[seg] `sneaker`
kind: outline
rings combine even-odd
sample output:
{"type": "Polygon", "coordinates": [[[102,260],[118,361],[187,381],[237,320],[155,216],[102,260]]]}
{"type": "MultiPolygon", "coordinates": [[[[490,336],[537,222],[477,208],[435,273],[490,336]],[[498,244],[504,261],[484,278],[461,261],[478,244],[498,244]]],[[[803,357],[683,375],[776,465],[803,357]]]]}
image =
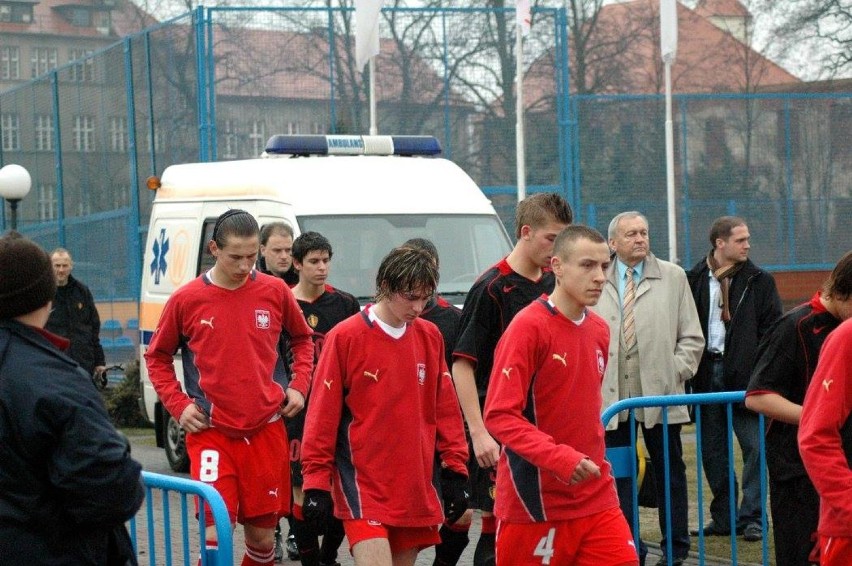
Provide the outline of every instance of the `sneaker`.
{"type": "MultiPolygon", "coordinates": [[[[711,520],[703,529],[703,534],[705,537],[710,536],[730,536],[730,529],[724,529],[719,527],[715,522],[711,520]]],[[[690,532],[691,535],[696,536],[700,533],[699,529],[691,529],[690,532]]]]}
{"type": "Polygon", "coordinates": [[[656,566],[682,566],[685,562],[685,558],[673,558],[671,563],[667,562],[667,558],[664,554],[658,562],[656,566]]]}
{"type": "Polygon", "coordinates": [[[276,531],[275,535],[274,558],[275,563],[282,563],[283,561],[284,551],[282,543],[282,537],[280,532],[276,531]]]}
{"type": "Polygon", "coordinates": [[[761,525],[757,523],[749,523],[744,529],[743,533],[743,537],[745,541],[752,542],[756,542],[762,540],[763,536],[762,529],[761,525]]]}
{"type": "Polygon", "coordinates": [[[286,542],[286,547],[287,553],[289,560],[293,561],[300,560],[300,557],[294,533],[290,533],[287,537],[286,542]]]}

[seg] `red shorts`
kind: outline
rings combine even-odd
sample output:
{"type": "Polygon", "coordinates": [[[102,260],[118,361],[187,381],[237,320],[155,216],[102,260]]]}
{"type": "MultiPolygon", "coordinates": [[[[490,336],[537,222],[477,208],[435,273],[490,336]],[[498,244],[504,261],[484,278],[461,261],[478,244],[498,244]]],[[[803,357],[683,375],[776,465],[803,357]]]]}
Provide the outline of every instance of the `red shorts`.
{"type": "Polygon", "coordinates": [[[852,537],[829,537],[820,535],[819,539],[820,543],[820,566],[849,566],[852,562],[852,537]]]}
{"type": "MultiPolygon", "coordinates": [[[[287,439],[283,421],[279,419],[267,425],[249,438],[230,438],[214,428],[186,435],[186,444],[191,466],[190,472],[192,478],[211,485],[221,494],[229,513],[231,522],[249,523],[261,527],[274,527],[278,517],[288,514],[290,506],[290,490],[287,439]]],[[[212,514],[205,507],[206,525],[212,525],[212,514]]]]}
{"type": "Polygon", "coordinates": [[[438,526],[424,527],[397,527],[383,524],[377,521],[362,519],[343,520],[345,533],[351,549],[358,543],[368,539],[383,538],[388,540],[392,555],[414,548],[419,550],[440,543],[440,538],[438,526]]]}
{"type": "Polygon", "coordinates": [[[496,535],[496,565],[517,566],[527,565],[532,566],[567,564],[578,566],[605,566],[638,565],[639,561],[631,532],[620,509],[616,507],[596,514],[571,520],[534,523],[515,523],[499,522],[496,535]]]}

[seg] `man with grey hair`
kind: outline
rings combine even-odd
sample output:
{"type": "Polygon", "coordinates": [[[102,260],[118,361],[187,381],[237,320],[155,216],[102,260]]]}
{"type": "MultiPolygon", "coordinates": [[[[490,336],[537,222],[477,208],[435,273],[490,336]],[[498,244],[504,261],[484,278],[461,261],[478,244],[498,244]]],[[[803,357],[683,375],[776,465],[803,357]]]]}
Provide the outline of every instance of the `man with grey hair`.
{"type": "MultiPolygon", "coordinates": [[[[646,396],[683,394],[685,382],[694,376],[703,350],[704,341],[698,316],[684,270],[675,264],[658,259],[650,252],[647,217],[636,211],[619,213],[611,221],[608,232],[609,244],[616,257],[607,270],[607,279],[600,301],[594,309],[609,323],[611,335],[607,367],[602,386],[603,410],[621,399],[646,396]]],[[[680,434],[682,424],[690,422],[686,406],[668,407],[667,446],[664,441],[662,408],[636,409],[635,415],[642,428],[644,441],[659,479],[656,488],[663,555],[658,565],[681,565],[689,554],[687,483],[680,434]],[[671,493],[671,554],[667,547],[665,510],[667,493],[671,493]],[[670,472],[668,485],[662,481],[666,450],[669,455],[670,472]]],[[[606,442],[608,447],[630,446],[631,434],[627,412],[607,423],[606,442]]],[[[621,507],[632,529],[634,525],[631,478],[621,478],[616,481],[621,507]]],[[[640,562],[644,564],[647,549],[640,539],[640,562]]]]}

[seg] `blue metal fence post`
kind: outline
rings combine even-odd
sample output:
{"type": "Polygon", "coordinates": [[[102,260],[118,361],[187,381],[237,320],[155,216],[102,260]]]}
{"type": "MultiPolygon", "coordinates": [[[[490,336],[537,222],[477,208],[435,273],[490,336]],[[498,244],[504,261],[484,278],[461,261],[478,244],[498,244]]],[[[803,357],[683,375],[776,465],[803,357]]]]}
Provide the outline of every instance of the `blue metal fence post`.
{"type": "Polygon", "coordinates": [[[199,161],[209,161],[209,153],[208,132],[206,126],[207,116],[205,78],[207,65],[205,56],[206,52],[204,38],[204,6],[198,6],[193,12],[193,26],[195,35],[196,63],[196,88],[197,128],[199,139],[199,161]]]}
{"type": "Polygon", "coordinates": [[[446,10],[442,14],[441,27],[442,25],[442,49],[443,77],[443,91],[444,107],[443,111],[444,127],[444,144],[443,153],[445,158],[452,159],[452,140],[450,105],[449,58],[447,33],[446,10]]]}
{"type": "Polygon", "coordinates": [[[206,89],[207,121],[208,143],[210,149],[209,154],[209,160],[214,161],[218,158],[218,141],[216,117],[215,62],[215,58],[213,33],[213,8],[208,8],[204,10],[204,28],[205,48],[204,55],[207,65],[207,72],[205,73],[206,89]]]}
{"type": "Polygon", "coordinates": [[[681,216],[683,220],[684,236],[683,255],[684,259],[681,265],[690,266],[693,264],[692,258],[691,241],[691,220],[690,216],[691,208],[689,189],[689,169],[687,111],[688,104],[687,98],[678,96],[677,99],[680,111],[681,129],[681,173],[683,197],[683,208],[681,216]]]}
{"type": "Polygon", "coordinates": [[[791,116],[790,99],[785,97],[784,105],[785,175],[785,183],[787,208],[787,231],[788,263],[791,264],[795,263],[796,249],[794,195],[793,190],[792,155],[791,126],[791,116]]]}
{"type": "Polygon", "coordinates": [[[334,28],[334,12],[330,3],[329,5],[327,15],[328,38],[329,50],[329,89],[330,93],[329,108],[330,118],[329,133],[337,133],[336,100],[335,77],[336,69],[335,60],[336,48],[334,28]]]}
{"type": "Polygon", "coordinates": [[[139,184],[135,100],[132,48],[131,38],[124,38],[125,75],[127,108],[128,138],[130,159],[129,163],[130,191],[130,209],[127,214],[126,221],[127,243],[128,287],[137,298],[140,292],[141,278],[141,247],[139,241],[140,210],[139,205],[139,184]]]}
{"type": "Polygon", "coordinates": [[[58,72],[54,69],[50,74],[50,80],[52,99],[54,130],[54,164],[56,184],[57,200],[58,239],[60,247],[67,247],[66,240],[66,226],[63,169],[63,159],[59,96],[59,87],[58,72]]]}

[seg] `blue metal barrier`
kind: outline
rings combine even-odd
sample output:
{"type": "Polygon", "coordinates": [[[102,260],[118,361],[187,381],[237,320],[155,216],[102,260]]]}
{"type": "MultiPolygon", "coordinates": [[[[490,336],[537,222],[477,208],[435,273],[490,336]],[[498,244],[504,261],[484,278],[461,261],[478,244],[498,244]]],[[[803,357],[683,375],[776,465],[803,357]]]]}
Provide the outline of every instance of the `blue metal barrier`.
{"type": "MultiPolygon", "coordinates": [[[[151,566],[157,564],[158,552],[163,558],[162,564],[169,566],[173,563],[172,539],[180,539],[182,563],[187,566],[196,564],[200,553],[203,566],[233,566],[233,545],[231,525],[227,509],[219,493],[211,486],[204,483],[188,479],[147,472],[141,472],[146,491],[146,502],[143,520],[141,509],[137,517],[130,520],[130,532],[132,541],[138,557],[143,551],[138,545],[137,532],[137,520],[144,521],[146,526],[148,562],[151,566]],[[209,507],[212,513],[219,547],[212,549],[206,549],[205,540],[206,527],[204,513],[198,513],[198,531],[190,528],[189,515],[195,513],[195,508],[189,509],[189,496],[197,496],[209,507]],[[179,533],[173,534],[172,499],[175,495],[179,499],[180,515],[174,519],[181,529],[179,533]],[[190,540],[193,534],[198,542],[198,553],[194,552],[195,547],[191,548],[190,540]],[[161,492],[161,498],[154,499],[154,490],[161,492]],[[158,536],[162,534],[162,547],[158,547],[158,536]]],[[[145,563],[140,556],[139,563],[145,563]]]]}
{"type": "MultiPolygon", "coordinates": [[[[634,522],[631,526],[638,550],[640,532],[639,525],[637,472],[636,441],[637,427],[634,412],[636,408],[682,406],[694,406],[696,446],[697,505],[699,534],[698,555],[699,565],[705,565],[705,536],[702,528],[705,524],[704,509],[704,491],[701,434],[701,405],[726,405],[727,425],[728,429],[727,442],[729,467],[730,525],[736,525],[737,501],[735,494],[735,466],[733,443],[733,404],[744,403],[745,391],[642,397],[621,400],[606,409],[601,416],[604,426],[620,412],[629,411],[629,424],[631,432],[631,444],[626,455],[624,448],[607,448],[607,458],[613,466],[613,473],[615,478],[632,477],[632,499],[634,522]]],[[[763,564],[769,564],[768,535],[767,485],[764,432],[764,417],[759,414],[759,431],[762,545],[763,564]]],[[[657,510],[666,514],[666,548],[661,550],[667,558],[667,563],[672,564],[671,510],[669,490],[670,463],[668,448],[668,411],[662,411],[663,429],[664,463],[663,477],[657,476],[657,481],[662,479],[666,488],[666,504],[664,510],[657,510]]],[[[732,528],[730,533],[731,555],[731,565],[737,566],[737,539],[736,528],[732,528]]],[[[660,474],[660,470],[654,470],[654,474],[660,474]]]]}

